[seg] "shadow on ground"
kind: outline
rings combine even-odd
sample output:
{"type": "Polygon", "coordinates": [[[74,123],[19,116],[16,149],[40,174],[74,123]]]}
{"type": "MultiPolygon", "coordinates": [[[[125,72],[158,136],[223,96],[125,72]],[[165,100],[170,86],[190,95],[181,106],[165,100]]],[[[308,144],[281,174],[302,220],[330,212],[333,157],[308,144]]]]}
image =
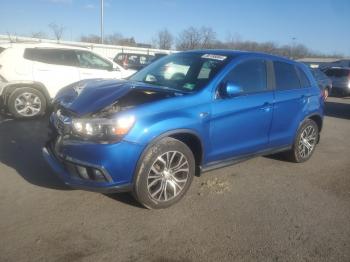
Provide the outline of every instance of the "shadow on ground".
{"type": "MultiPolygon", "coordinates": [[[[12,168],[29,183],[42,187],[60,190],[73,190],[64,184],[53,172],[43,159],[41,150],[47,140],[48,128],[47,130],[48,120],[45,116],[45,118],[30,120],[13,120],[0,115],[0,163],[12,168]]],[[[129,193],[121,193],[119,194],[108,194],[106,196],[123,203],[137,207],[141,207],[129,193]]]]}
{"type": "MultiPolygon", "coordinates": [[[[350,104],[348,103],[342,103],[330,101],[327,101],[325,104],[325,113],[327,116],[345,119],[350,119],[350,104]]],[[[342,98],[345,99],[347,98],[342,98]]]]}
{"type": "Polygon", "coordinates": [[[5,119],[2,117],[0,124],[0,161],[1,163],[14,169],[27,181],[35,185],[55,189],[65,190],[70,189],[58,178],[54,174],[44,161],[41,152],[42,147],[47,139],[47,126],[48,120],[45,118],[30,120],[19,120],[5,119]]]}
{"type": "Polygon", "coordinates": [[[140,208],[144,208],[140,203],[136,201],[134,197],[133,197],[131,193],[128,193],[127,192],[123,193],[107,194],[104,195],[110,198],[126,204],[132,206],[140,208]]]}

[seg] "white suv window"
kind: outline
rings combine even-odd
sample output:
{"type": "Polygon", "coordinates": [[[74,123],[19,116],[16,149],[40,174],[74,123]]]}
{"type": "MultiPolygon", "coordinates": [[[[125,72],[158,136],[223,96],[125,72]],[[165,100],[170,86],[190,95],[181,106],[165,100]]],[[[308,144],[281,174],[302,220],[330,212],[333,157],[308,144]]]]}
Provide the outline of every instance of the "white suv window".
{"type": "Polygon", "coordinates": [[[50,64],[62,65],[71,66],[77,66],[78,62],[76,55],[74,51],[74,50],[63,49],[41,48],[26,48],[24,54],[24,58],[29,60],[50,64]]]}
{"type": "Polygon", "coordinates": [[[76,51],[77,57],[79,62],[79,66],[85,68],[94,69],[107,70],[111,70],[113,67],[112,63],[111,63],[92,53],[87,51],[76,51]]]}

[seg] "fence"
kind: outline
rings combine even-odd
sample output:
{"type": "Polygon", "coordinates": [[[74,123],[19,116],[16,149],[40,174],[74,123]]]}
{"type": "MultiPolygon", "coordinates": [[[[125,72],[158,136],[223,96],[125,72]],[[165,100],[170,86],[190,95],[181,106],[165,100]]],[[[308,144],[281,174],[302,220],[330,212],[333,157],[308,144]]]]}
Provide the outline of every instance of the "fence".
{"type": "Polygon", "coordinates": [[[26,37],[9,35],[0,35],[0,44],[3,43],[46,43],[59,44],[80,47],[84,47],[89,49],[103,56],[108,58],[113,59],[117,53],[121,53],[122,52],[127,53],[131,53],[148,54],[152,55],[156,53],[165,53],[169,54],[176,51],[170,50],[157,49],[151,48],[134,47],[126,46],[110,45],[87,43],[83,42],[65,41],[59,41],[48,39],[43,39],[26,37]]]}

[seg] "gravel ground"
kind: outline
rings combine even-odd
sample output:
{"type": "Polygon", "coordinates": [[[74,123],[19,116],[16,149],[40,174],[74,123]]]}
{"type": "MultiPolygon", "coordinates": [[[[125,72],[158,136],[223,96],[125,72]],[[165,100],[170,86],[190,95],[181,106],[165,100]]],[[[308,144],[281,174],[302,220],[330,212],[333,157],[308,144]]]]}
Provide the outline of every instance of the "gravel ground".
{"type": "Polygon", "coordinates": [[[54,176],[41,157],[40,149],[46,138],[46,120],[17,121],[0,118],[0,261],[182,261],[350,261],[350,138],[350,98],[330,98],[327,104],[327,113],[320,143],[310,161],[302,164],[294,164],[275,157],[260,157],[226,168],[206,173],[195,179],[187,195],[181,202],[169,209],[152,211],[140,207],[128,194],[107,195],[68,189],[54,176]]]}

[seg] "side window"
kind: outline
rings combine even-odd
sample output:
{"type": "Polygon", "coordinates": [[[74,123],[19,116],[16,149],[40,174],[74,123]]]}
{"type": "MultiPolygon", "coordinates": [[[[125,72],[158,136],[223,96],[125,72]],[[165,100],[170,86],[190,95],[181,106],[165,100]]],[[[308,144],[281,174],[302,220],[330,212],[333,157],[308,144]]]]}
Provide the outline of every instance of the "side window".
{"type": "Polygon", "coordinates": [[[143,56],[141,55],[139,60],[141,65],[143,65],[147,63],[148,61],[148,57],[147,56],[143,56]]]}
{"type": "Polygon", "coordinates": [[[76,51],[77,56],[79,64],[80,67],[92,69],[108,70],[112,69],[113,65],[109,62],[90,52],[86,51],[76,51]]]}
{"type": "Polygon", "coordinates": [[[298,67],[297,69],[298,71],[300,82],[301,87],[303,88],[307,88],[311,86],[311,84],[308,78],[303,70],[298,67]]]}
{"type": "Polygon", "coordinates": [[[56,49],[36,48],[26,48],[24,54],[24,58],[34,61],[50,64],[60,65],[71,66],[76,66],[77,64],[77,59],[75,54],[73,50],[56,49]]]}
{"type": "Polygon", "coordinates": [[[115,62],[122,62],[124,58],[124,55],[122,54],[118,54],[114,59],[115,62]]]}
{"type": "Polygon", "coordinates": [[[287,90],[300,88],[300,82],[294,65],[288,63],[276,61],[274,63],[274,67],[276,83],[276,89],[279,90],[287,90]]]}
{"type": "Polygon", "coordinates": [[[135,64],[135,65],[139,64],[139,56],[137,55],[129,55],[128,60],[129,63],[131,64],[135,64]]]}
{"type": "Polygon", "coordinates": [[[235,67],[228,75],[225,79],[225,81],[229,81],[237,85],[242,88],[245,93],[261,92],[267,90],[267,75],[266,62],[263,60],[258,59],[254,60],[251,60],[243,62],[235,67]]]}

